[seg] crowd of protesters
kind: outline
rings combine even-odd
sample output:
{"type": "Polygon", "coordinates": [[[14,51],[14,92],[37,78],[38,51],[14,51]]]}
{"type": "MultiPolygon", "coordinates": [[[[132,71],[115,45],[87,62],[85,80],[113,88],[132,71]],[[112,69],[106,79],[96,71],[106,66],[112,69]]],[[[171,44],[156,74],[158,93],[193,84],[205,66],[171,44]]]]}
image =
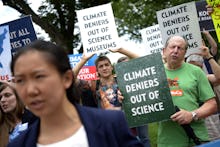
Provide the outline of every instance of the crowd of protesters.
{"type": "MultiPolygon", "coordinates": [[[[27,147],[31,146],[42,147],[74,146],[89,147],[150,147],[150,141],[147,122],[144,126],[138,126],[134,128],[129,128],[122,106],[125,98],[118,87],[117,77],[114,73],[114,67],[107,56],[101,55],[97,57],[95,64],[98,76],[98,80],[85,81],[76,77],[84,65],[95,53],[89,54],[84,53],[81,59],[74,68],[71,68],[68,57],[63,48],[51,42],[41,40],[37,40],[19,49],[19,50],[13,57],[11,65],[11,70],[13,78],[13,82],[0,81],[0,147],[27,147]]],[[[177,111],[171,115],[169,120],[158,122],[157,139],[157,147],[186,147],[198,145],[206,145],[208,142],[220,139],[220,119],[219,115],[220,109],[220,67],[215,59],[218,50],[216,42],[208,32],[204,30],[202,33],[205,35],[210,45],[210,49],[204,44],[200,48],[202,52],[190,55],[186,58],[188,43],[182,36],[177,35],[167,38],[166,42],[162,51],[164,66],[173,103],[176,107],[177,111]],[[177,90],[179,91],[178,95],[172,93],[177,90]]],[[[123,48],[117,49],[108,49],[113,53],[120,53],[125,56],[121,58],[117,62],[132,62],[132,59],[141,57],[140,55],[123,48]]],[[[209,13],[213,12],[212,7],[206,6],[209,13]]]]}

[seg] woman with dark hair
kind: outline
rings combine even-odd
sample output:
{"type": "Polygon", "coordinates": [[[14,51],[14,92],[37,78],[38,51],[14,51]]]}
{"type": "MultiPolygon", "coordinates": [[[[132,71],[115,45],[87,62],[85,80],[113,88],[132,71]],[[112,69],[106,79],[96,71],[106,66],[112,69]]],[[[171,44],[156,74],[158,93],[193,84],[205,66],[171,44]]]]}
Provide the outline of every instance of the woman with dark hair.
{"type": "Polygon", "coordinates": [[[13,139],[19,135],[21,131],[25,130],[27,127],[27,123],[22,124],[22,117],[24,110],[24,106],[20,99],[19,98],[15,90],[12,86],[7,83],[3,82],[0,82],[0,147],[6,147],[7,144],[13,139]]]}
{"type": "Polygon", "coordinates": [[[21,49],[18,52],[12,60],[11,69],[14,79],[15,85],[19,95],[24,103],[34,114],[41,119],[37,121],[18,137],[11,142],[8,146],[11,147],[30,147],[38,146],[36,147],[48,146],[53,147],[57,146],[74,147],[72,146],[89,147],[135,147],[142,146],[134,136],[130,132],[126,121],[123,112],[119,111],[102,110],[94,108],[81,106],[77,104],[77,100],[73,93],[74,84],[73,83],[74,79],[73,74],[68,57],[64,50],[55,44],[44,41],[38,40],[21,49]]]}

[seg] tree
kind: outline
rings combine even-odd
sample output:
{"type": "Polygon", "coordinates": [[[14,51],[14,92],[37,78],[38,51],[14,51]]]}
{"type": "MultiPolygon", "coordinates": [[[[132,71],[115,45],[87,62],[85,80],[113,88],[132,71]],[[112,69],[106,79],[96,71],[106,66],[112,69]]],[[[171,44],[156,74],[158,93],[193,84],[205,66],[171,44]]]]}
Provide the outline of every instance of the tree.
{"type": "Polygon", "coordinates": [[[131,40],[141,41],[141,37],[140,30],[158,23],[157,21],[156,12],[157,11],[167,8],[171,7],[188,2],[192,1],[190,0],[172,0],[168,1],[154,0],[138,0],[140,1],[134,0],[115,0],[112,2],[112,6],[114,11],[114,15],[116,19],[116,23],[118,27],[118,30],[119,36],[127,34],[131,40]]]}
{"type": "Polygon", "coordinates": [[[33,21],[49,34],[51,41],[55,42],[59,45],[62,45],[70,54],[72,51],[72,49],[78,45],[80,38],[79,33],[75,34],[76,23],[77,21],[75,10],[78,10],[107,3],[110,1],[108,0],[61,0],[63,1],[55,0],[44,0],[38,10],[39,14],[36,14],[29,5],[29,3],[25,0],[2,0],[3,4],[13,8],[15,9],[23,15],[31,15],[33,21]]]}
{"type": "MultiPolygon", "coordinates": [[[[79,45],[80,41],[80,34],[74,31],[77,30],[77,20],[75,10],[80,10],[86,8],[103,4],[111,2],[108,0],[61,0],[63,1],[55,0],[44,0],[42,4],[38,10],[39,14],[36,14],[29,6],[27,0],[2,0],[4,5],[7,5],[15,9],[23,15],[32,15],[33,21],[49,34],[51,40],[62,46],[71,53],[73,48],[79,45]]],[[[153,0],[112,0],[112,5],[116,22],[118,29],[119,36],[128,35],[132,40],[141,41],[141,36],[139,30],[155,24],[157,24],[156,11],[177,5],[188,2],[192,0],[173,0],[169,1],[153,0]]],[[[82,46],[80,51],[82,53],[82,46]]]]}

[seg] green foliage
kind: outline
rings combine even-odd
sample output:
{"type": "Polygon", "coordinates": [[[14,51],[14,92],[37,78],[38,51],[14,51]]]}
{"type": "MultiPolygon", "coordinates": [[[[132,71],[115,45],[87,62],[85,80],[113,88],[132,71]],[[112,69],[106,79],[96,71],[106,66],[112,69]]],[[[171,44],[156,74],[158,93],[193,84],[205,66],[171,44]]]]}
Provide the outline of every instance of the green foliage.
{"type": "MultiPolygon", "coordinates": [[[[172,0],[168,1],[154,0],[95,0],[61,0],[63,1],[55,0],[42,0],[42,5],[39,7],[38,12],[40,14],[36,14],[30,7],[27,0],[2,0],[4,5],[7,5],[15,9],[23,15],[32,15],[32,20],[50,35],[51,41],[63,46],[70,54],[72,51],[72,49],[80,45],[81,41],[79,31],[77,24],[76,10],[80,10],[86,8],[108,3],[111,2],[113,9],[119,36],[128,35],[129,39],[134,40],[140,42],[141,38],[140,30],[153,25],[157,24],[156,11],[160,10],[174,6],[191,1],[192,0],[172,0]]],[[[82,52],[82,46],[80,51],[82,52]]]]}
{"type": "Polygon", "coordinates": [[[141,41],[141,37],[140,30],[153,25],[157,24],[156,11],[157,11],[174,6],[188,2],[192,1],[190,0],[173,0],[169,1],[153,0],[141,0],[137,1],[133,0],[113,0],[112,4],[115,17],[116,17],[116,23],[118,27],[118,32],[120,36],[124,35],[128,35],[129,36],[131,40],[141,41]]]}
{"type": "Polygon", "coordinates": [[[73,48],[79,45],[80,43],[80,36],[79,31],[75,33],[77,29],[77,24],[76,26],[77,21],[76,12],[74,11],[82,9],[99,5],[110,2],[109,0],[61,0],[63,1],[55,0],[42,0],[42,4],[39,8],[38,10],[38,14],[33,11],[29,4],[27,0],[2,0],[3,4],[15,9],[22,14],[21,15],[21,16],[26,15],[30,15],[32,16],[32,20],[42,28],[50,37],[51,41],[55,42],[59,45],[63,46],[67,51],[68,53],[72,53],[73,48]]]}

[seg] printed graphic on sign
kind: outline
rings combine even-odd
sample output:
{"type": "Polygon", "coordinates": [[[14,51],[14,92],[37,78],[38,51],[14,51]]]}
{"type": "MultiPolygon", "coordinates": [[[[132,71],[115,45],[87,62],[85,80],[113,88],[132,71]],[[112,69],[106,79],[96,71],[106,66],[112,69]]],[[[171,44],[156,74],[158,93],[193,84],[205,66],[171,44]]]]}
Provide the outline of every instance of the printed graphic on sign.
{"type": "Polygon", "coordinates": [[[146,51],[146,55],[153,54],[151,53],[156,53],[160,52],[161,53],[163,47],[162,40],[161,32],[158,24],[153,26],[140,30],[142,38],[144,45],[144,50],[146,51]]]}
{"type": "Polygon", "coordinates": [[[124,97],[122,106],[124,111],[130,127],[140,126],[148,123],[161,121],[169,119],[171,115],[175,112],[175,110],[170,92],[164,68],[164,65],[162,61],[161,53],[156,53],[131,60],[126,62],[122,62],[115,65],[115,68],[117,76],[118,86],[124,97]]]}
{"type": "Polygon", "coordinates": [[[160,28],[162,35],[163,45],[166,41],[169,36],[179,35],[184,37],[188,42],[189,45],[188,48],[186,55],[187,56],[193,53],[197,53],[200,52],[199,47],[201,47],[202,43],[202,39],[199,25],[195,2],[190,2],[166,9],[158,11],[157,12],[157,17],[160,28]]]}
{"type": "Polygon", "coordinates": [[[32,22],[31,16],[27,16],[19,19],[2,24],[0,24],[0,26],[8,25],[9,26],[10,42],[11,47],[12,51],[12,54],[14,54],[18,48],[19,48],[28,44],[37,39],[36,35],[32,22]]]}
{"type": "Polygon", "coordinates": [[[83,44],[84,52],[85,54],[94,52],[97,53],[104,52],[108,52],[108,49],[112,49],[121,48],[118,44],[119,36],[118,38],[118,33],[116,27],[113,13],[112,9],[111,4],[104,4],[106,5],[102,5],[85,9],[77,11],[77,15],[80,31],[83,44]]]}
{"type": "MultiPolygon", "coordinates": [[[[77,77],[78,79],[87,80],[94,80],[98,79],[96,71],[95,61],[97,57],[96,53],[91,59],[89,59],[79,72],[78,76],[77,77]]],[[[69,60],[72,68],[74,68],[77,63],[81,60],[82,56],[82,54],[74,54],[70,55],[67,56],[69,56],[69,60]]]]}
{"type": "Polygon", "coordinates": [[[212,6],[214,10],[212,14],[211,15],[214,25],[214,26],[218,40],[219,43],[220,41],[220,0],[206,0],[208,4],[212,6]]]}
{"type": "Polygon", "coordinates": [[[0,80],[10,80],[11,78],[10,66],[11,60],[11,50],[10,43],[9,30],[9,26],[7,25],[5,26],[0,26],[0,80]]]}
{"type": "Polygon", "coordinates": [[[206,9],[207,2],[203,0],[202,1],[198,1],[196,2],[196,6],[198,17],[200,27],[200,31],[204,31],[202,30],[204,29],[208,31],[215,31],[213,22],[211,16],[208,15],[207,8],[206,9]]]}

